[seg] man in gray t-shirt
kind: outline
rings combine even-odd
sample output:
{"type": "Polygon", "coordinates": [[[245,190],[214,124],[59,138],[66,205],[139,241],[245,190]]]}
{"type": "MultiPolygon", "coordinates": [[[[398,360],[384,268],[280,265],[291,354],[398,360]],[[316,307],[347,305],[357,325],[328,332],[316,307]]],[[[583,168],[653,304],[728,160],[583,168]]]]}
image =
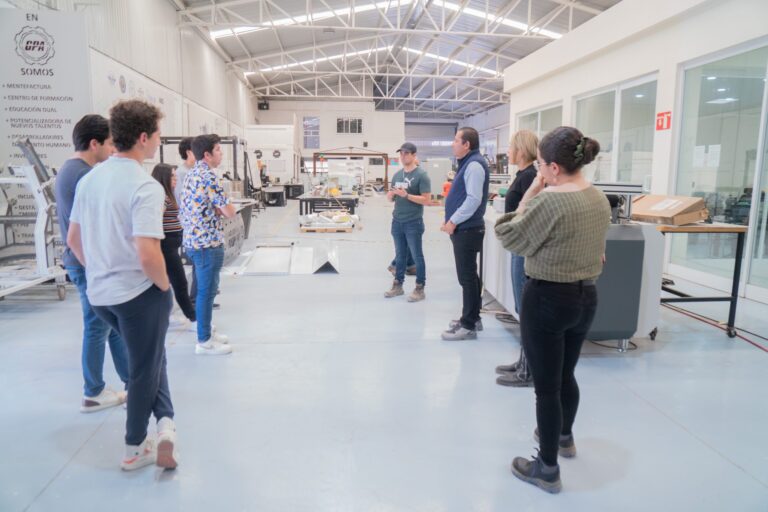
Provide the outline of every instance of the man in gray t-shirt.
{"type": "Polygon", "coordinates": [[[408,298],[408,302],[416,302],[425,299],[424,289],[426,277],[425,261],[422,248],[422,239],[425,228],[423,220],[424,206],[431,203],[431,185],[429,175],[417,165],[417,149],[414,144],[407,142],[398,150],[403,168],[394,174],[387,198],[395,203],[391,231],[394,240],[396,253],[395,264],[395,278],[391,289],[384,294],[387,299],[404,294],[403,285],[406,267],[407,252],[410,251],[416,266],[416,287],[408,298]]]}
{"type": "MultiPolygon", "coordinates": [[[[84,391],[80,411],[85,412],[93,412],[124,403],[127,395],[123,390],[115,391],[106,386],[103,375],[106,338],[115,369],[123,383],[127,385],[129,378],[128,356],[125,344],[117,332],[96,315],[87,297],[88,286],[85,269],[67,246],[62,256],[62,260],[70,280],[78,289],[83,317],[83,333],[81,359],[84,383],[84,391]]],[[[99,115],[91,114],[85,116],[76,123],[72,134],[75,154],[60,167],[55,179],[54,190],[61,237],[66,240],[77,186],[81,179],[89,173],[93,166],[106,160],[114,150],[109,130],[108,120],[99,115]]]]}

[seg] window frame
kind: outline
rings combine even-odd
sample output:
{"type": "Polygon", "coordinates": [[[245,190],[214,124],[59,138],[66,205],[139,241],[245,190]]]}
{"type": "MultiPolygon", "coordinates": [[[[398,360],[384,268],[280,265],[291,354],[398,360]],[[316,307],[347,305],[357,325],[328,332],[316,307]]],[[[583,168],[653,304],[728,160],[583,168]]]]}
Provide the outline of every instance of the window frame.
{"type": "Polygon", "coordinates": [[[363,135],[363,117],[355,117],[343,116],[336,118],[336,134],[344,134],[363,135]],[[353,131],[353,126],[356,126],[357,131],[353,131]],[[343,130],[339,131],[339,123],[341,123],[341,129],[343,130]]]}
{"type": "Polygon", "coordinates": [[[543,134],[541,128],[541,115],[543,111],[554,109],[559,107],[561,110],[561,122],[563,117],[564,101],[559,101],[551,103],[538,107],[516,113],[515,124],[516,131],[520,130],[520,118],[528,116],[532,114],[537,114],[536,129],[536,135],[540,138],[543,134]]]}
{"type": "Polygon", "coordinates": [[[306,149],[320,149],[320,116],[310,115],[302,116],[302,135],[304,147],[306,149]],[[307,119],[317,119],[317,126],[316,130],[308,130],[304,124],[307,119]],[[317,143],[317,147],[307,146],[307,139],[310,137],[316,137],[317,143]],[[316,131],[316,134],[309,135],[308,132],[313,132],[316,131]]]}
{"type": "Polygon", "coordinates": [[[579,129],[582,129],[576,125],[576,121],[578,112],[578,102],[587,99],[610,92],[614,92],[614,115],[611,141],[613,150],[611,156],[610,183],[618,183],[618,153],[621,122],[621,94],[624,90],[656,82],[656,104],[654,107],[654,113],[658,112],[658,103],[659,99],[658,90],[658,80],[659,76],[658,71],[616,83],[584,93],[578,95],[574,95],[572,99],[571,120],[571,125],[579,129]]]}

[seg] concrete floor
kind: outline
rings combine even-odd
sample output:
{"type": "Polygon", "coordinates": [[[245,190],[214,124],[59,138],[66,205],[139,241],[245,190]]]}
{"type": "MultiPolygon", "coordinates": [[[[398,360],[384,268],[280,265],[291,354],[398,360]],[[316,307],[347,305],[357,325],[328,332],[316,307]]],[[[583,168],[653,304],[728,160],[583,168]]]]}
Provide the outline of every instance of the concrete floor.
{"type": "MultiPolygon", "coordinates": [[[[514,478],[508,469],[513,456],[533,454],[534,390],[505,388],[495,385],[494,366],[512,361],[519,349],[517,326],[502,325],[491,312],[484,315],[485,329],[476,342],[440,342],[439,333],[460,309],[460,295],[448,238],[438,230],[442,208],[429,208],[426,214],[427,301],[410,305],[403,297],[385,301],[382,295],[392,281],[385,269],[394,252],[389,234],[389,205],[375,197],[360,208],[363,228],[347,235],[299,234],[296,202],[269,210],[255,219],[246,249],[258,243],[337,239],[342,273],[310,276],[238,277],[224,273],[215,324],[230,337],[235,351],[230,357],[195,357],[193,333],[168,332],[169,381],[176,409],[181,463],[177,471],[163,473],[152,466],[130,474],[119,471],[125,413],[120,407],[84,416],[78,410],[82,386],[79,360],[81,330],[79,302],[73,288],[63,303],[50,290],[21,294],[0,302],[0,511],[100,510],[261,511],[380,511],[625,510],[768,511],[768,445],[763,434],[768,421],[768,354],[740,339],[728,339],[722,331],[664,308],[657,340],[637,339],[638,350],[624,354],[587,344],[577,370],[583,398],[574,431],[580,455],[562,462],[563,493],[554,497],[514,478]]],[[[751,326],[766,326],[768,306],[752,304],[742,310],[751,326]]],[[[119,384],[112,367],[107,363],[107,384],[119,384]]]]}

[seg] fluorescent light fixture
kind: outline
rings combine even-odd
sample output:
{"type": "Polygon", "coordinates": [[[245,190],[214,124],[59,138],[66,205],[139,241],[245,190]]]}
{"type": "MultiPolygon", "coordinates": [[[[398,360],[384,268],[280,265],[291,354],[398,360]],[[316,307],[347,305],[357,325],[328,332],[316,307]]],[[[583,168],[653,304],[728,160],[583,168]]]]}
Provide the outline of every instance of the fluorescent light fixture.
{"type": "MultiPolygon", "coordinates": [[[[270,72],[293,68],[298,66],[302,66],[334,60],[353,57],[366,54],[370,54],[376,52],[391,50],[393,46],[386,46],[373,49],[365,50],[354,52],[313,59],[265,68],[258,70],[261,72],[270,72]]],[[[247,72],[246,75],[256,73],[254,72],[247,72]]]]}
{"type": "MultiPolygon", "coordinates": [[[[237,27],[229,29],[210,31],[210,36],[214,39],[262,30],[266,28],[292,25],[300,23],[315,22],[336,16],[342,17],[378,9],[385,13],[391,9],[409,5],[419,0],[390,0],[373,3],[358,5],[351,7],[319,12],[311,14],[279,19],[269,22],[264,22],[258,27],[237,27]]],[[[433,5],[452,11],[497,23],[526,32],[530,30],[531,33],[548,37],[552,39],[559,39],[563,35],[553,31],[529,26],[525,23],[508,18],[500,17],[469,7],[462,7],[456,3],[439,0],[434,0],[433,5]]]]}
{"type": "Polygon", "coordinates": [[[432,59],[447,63],[451,65],[456,65],[473,70],[478,70],[496,77],[502,76],[497,71],[493,69],[476,66],[472,64],[438,55],[432,53],[406,47],[402,48],[411,53],[424,56],[432,59]]]}
{"type": "Polygon", "coordinates": [[[508,18],[498,17],[492,14],[469,7],[462,7],[456,3],[439,0],[435,0],[432,4],[456,12],[460,12],[468,15],[495,23],[499,23],[509,27],[518,29],[525,32],[530,30],[533,34],[539,34],[554,39],[559,39],[563,35],[553,31],[540,29],[535,27],[531,28],[525,23],[513,20],[508,18]]]}
{"type": "Polygon", "coordinates": [[[725,98],[720,98],[706,102],[709,104],[716,104],[714,105],[726,104],[738,101],[738,99],[736,98],[729,97],[725,98]]]}
{"type": "Polygon", "coordinates": [[[633,97],[640,99],[638,98],[642,98],[646,96],[643,94],[635,94],[635,96],[633,97]]]}
{"type": "Polygon", "coordinates": [[[214,39],[263,30],[267,28],[293,25],[301,23],[315,22],[331,18],[335,16],[342,17],[364,12],[380,9],[385,13],[390,9],[412,4],[415,0],[390,0],[344,8],[320,12],[311,14],[279,19],[263,23],[257,27],[236,27],[232,29],[227,29],[210,31],[210,37],[214,39]]]}
{"type": "Polygon", "coordinates": [[[709,76],[705,79],[712,81],[710,80],[714,80],[718,77],[714,76],[709,76]]]}
{"type": "Polygon", "coordinates": [[[728,89],[724,88],[719,88],[718,87],[717,92],[724,92],[728,89]]]}
{"type": "MultiPolygon", "coordinates": [[[[259,69],[259,72],[270,72],[279,71],[292,68],[299,66],[305,66],[323,62],[359,56],[384,51],[392,50],[393,46],[388,46],[348,53],[313,59],[265,68],[259,69]]],[[[425,57],[452,65],[460,66],[472,70],[476,70],[497,77],[503,76],[493,69],[473,65],[459,60],[453,59],[427,52],[407,47],[403,47],[404,50],[413,54],[422,55],[425,57]]],[[[245,72],[246,77],[257,72],[245,72]]]]}
{"type": "Polygon", "coordinates": [[[264,30],[266,28],[259,27],[245,26],[240,27],[236,27],[232,29],[227,29],[212,31],[210,33],[211,38],[214,39],[236,35],[264,30]]]}

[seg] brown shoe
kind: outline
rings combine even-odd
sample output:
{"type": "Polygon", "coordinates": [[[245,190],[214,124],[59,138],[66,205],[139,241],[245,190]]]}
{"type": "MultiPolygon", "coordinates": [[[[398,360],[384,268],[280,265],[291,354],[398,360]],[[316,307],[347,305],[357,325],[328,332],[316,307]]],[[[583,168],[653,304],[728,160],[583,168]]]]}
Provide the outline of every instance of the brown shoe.
{"type": "Polygon", "coordinates": [[[421,301],[425,299],[424,285],[417,284],[412,293],[408,296],[407,301],[410,302],[416,302],[421,301]]]}
{"type": "Polygon", "coordinates": [[[388,291],[384,293],[385,298],[390,298],[402,295],[404,295],[403,287],[401,283],[395,280],[392,285],[392,288],[388,291]]]}

